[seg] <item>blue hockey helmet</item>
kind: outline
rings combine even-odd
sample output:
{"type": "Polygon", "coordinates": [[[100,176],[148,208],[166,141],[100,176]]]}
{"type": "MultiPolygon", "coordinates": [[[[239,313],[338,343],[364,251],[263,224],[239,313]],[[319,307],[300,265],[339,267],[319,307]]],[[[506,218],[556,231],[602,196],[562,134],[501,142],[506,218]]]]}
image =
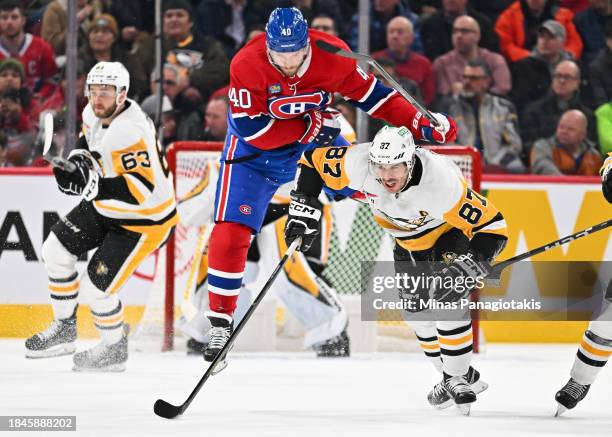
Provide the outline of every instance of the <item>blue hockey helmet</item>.
{"type": "Polygon", "coordinates": [[[272,11],[266,26],[266,41],[269,49],[276,52],[294,52],[306,47],[308,40],[308,25],[301,12],[296,7],[290,8],[277,8],[272,11]]]}

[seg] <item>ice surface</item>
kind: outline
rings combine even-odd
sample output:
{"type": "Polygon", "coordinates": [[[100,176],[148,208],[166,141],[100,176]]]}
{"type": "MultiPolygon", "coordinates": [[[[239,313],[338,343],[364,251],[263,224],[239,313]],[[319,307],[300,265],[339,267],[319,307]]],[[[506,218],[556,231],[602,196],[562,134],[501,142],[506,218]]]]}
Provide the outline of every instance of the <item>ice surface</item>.
{"type": "MultiPolygon", "coordinates": [[[[193,435],[210,437],[261,436],[439,436],[553,436],[612,435],[612,369],[604,368],[585,401],[561,418],[553,418],[555,409],[554,394],[566,381],[575,355],[575,345],[488,345],[487,353],[476,356],[474,363],[490,386],[473,406],[471,417],[463,417],[455,407],[442,411],[435,411],[427,404],[426,395],[438,378],[431,365],[419,354],[384,354],[362,355],[349,359],[316,359],[311,353],[232,354],[228,369],[209,380],[184,415],[172,421],[160,418],[153,414],[153,403],[158,397],[178,405],[184,400],[202,374],[204,363],[199,357],[185,357],[184,352],[160,353],[132,353],[125,374],[73,373],[71,356],[40,360],[28,360],[23,357],[23,341],[1,340],[0,348],[0,415],[77,415],[77,432],[55,433],[50,435],[122,437],[193,435]]],[[[80,350],[94,343],[79,342],[80,350]]],[[[20,432],[20,436],[45,434],[20,432]]]]}

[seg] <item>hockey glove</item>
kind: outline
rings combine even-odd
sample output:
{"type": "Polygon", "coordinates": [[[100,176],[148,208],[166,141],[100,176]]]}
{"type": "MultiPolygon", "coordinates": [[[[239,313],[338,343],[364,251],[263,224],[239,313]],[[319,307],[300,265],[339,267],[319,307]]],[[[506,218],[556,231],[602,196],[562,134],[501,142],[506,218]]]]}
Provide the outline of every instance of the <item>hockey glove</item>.
{"type": "Polygon", "coordinates": [[[287,222],[285,228],[285,240],[288,246],[298,237],[302,237],[302,242],[298,250],[304,252],[308,251],[320,229],[320,222],[322,205],[317,198],[295,191],[291,191],[291,202],[289,206],[287,222]]]}
{"type": "Polygon", "coordinates": [[[83,188],[85,184],[83,176],[78,169],[74,172],[69,172],[57,167],[53,167],[53,171],[59,190],[63,193],[69,195],[77,196],[82,194],[83,188]]]}
{"type": "Polygon", "coordinates": [[[471,252],[467,254],[459,256],[445,268],[435,275],[441,278],[441,286],[435,288],[433,296],[436,301],[443,302],[455,302],[468,295],[475,287],[481,284],[490,271],[490,265],[485,261],[478,260],[471,252]]]}
{"type": "Polygon", "coordinates": [[[308,112],[303,116],[306,123],[306,130],[303,136],[298,141],[303,144],[315,143],[318,146],[330,146],[340,133],[341,129],[337,111],[321,111],[313,110],[308,112]]]}
{"type": "Polygon", "coordinates": [[[606,200],[610,203],[612,203],[612,165],[608,165],[608,166],[602,177],[602,188],[603,194],[606,200]]]}
{"type": "Polygon", "coordinates": [[[440,113],[434,113],[432,114],[439,123],[439,127],[434,127],[427,118],[422,115],[422,113],[418,112],[413,120],[413,125],[418,131],[422,139],[430,142],[443,143],[453,142],[456,139],[458,130],[456,122],[450,117],[440,113]]]}

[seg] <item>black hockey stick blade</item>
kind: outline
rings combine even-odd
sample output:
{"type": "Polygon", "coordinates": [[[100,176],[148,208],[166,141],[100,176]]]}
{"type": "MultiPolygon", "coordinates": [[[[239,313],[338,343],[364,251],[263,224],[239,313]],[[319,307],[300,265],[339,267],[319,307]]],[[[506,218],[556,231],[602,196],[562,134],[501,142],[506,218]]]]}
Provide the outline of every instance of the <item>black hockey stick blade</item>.
{"type": "Polygon", "coordinates": [[[287,261],[301,244],[302,239],[299,237],[293,241],[261,290],[223,347],[211,363],[184,403],[179,406],[175,406],[161,399],[157,400],[154,405],[154,411],[156,415],[168,419],[172,419],[182,414],[188,407],[211,375],[213,375],[218,363],[224,359],[237,337],[265,296],[281,270],[287,261]]]}
{"type": "Polygon", "coordinates": [[[374,60],[370,56],[346,50],[322,40],[317,40],[316,44],[319,48],[327,52],[352,59],[369,63],[370,63],[374,60]]]}
{"type": "Polygon", "coordinates": [[[181,414],[182,414],[183,410],[180,406],[176,406],[169,403],[159,398],[154,405],[154,410],[155,414],[161,417],[168,419],[172,419],[176,417],[181,414]]]}

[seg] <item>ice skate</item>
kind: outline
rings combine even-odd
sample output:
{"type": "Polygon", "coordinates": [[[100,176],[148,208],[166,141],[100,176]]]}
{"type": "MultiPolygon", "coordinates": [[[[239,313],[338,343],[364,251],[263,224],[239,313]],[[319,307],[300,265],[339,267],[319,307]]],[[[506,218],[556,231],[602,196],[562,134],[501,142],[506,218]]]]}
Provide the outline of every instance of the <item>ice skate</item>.
{"type": "Polygon", "coordinates": [[[187,351],[187,355],[202,355],[207,347],[207,343],[200,342],[193,338],[189,338],[186,344],[187,351]]]}
{"type": "Polygon", "coordinates": [[[584,385],[577,382],[572,378],[565,384],[566,385],[556,393],[555,398],[558,404],[555,417],[559,417],[566,411],[572,409],[582,400],[583,400],[589,391],[590,385],[584,385]]]}
{"type": "Polygon", "coordinates": [[[109,345],[103,341],[92,348],[75,354],[73,358],[74,365],[73,371],[85,372],[89,371],[98,372],[120,372],[125,371],[128,352],[127,328],[124,328],[124,333],[122,338],[119,342],[109,345]]]}
{"type": "Polygon", "coordinates": [[[450,376],[444,373],[443,385],[457,406],[464,415],[469,415],[471,404],[476,401],[476,395],[473,389],[472,389],[465,376],[450,376]]]}
{"type": "MultiPolygon", "coordinates": [[[[453,405],[453,399],[445,388],[443,380],[435,385],[433,389],[429,393],[427,397],[429,403],[436,409],[445,409],[453,405]]],[[[468,371],[465,376],[466,379],[470,384],[475,394],[478,394],[484,391],[488,388],[488,384],[480,379],[480,373],[474,368],[470,366],[468,371]]]]}
{"type": "Polygon", "coordinates": [[[317,357],[350,357],[350,340],[345,329],[337,336],[318,344],[313,345],[313,349],[315,350],[317,357]]]}
{"type": "Polygon", "coordinates": [[[71,317],[66,319],[58,319],[54,320],[49,328],[27,339],[25,343],[26,349],[26,358],[45,358],[73,354],[76,349],[75,341],[77,337],[76,322],[76,309],[71,317]]]}
{"type": "MultiPolygon", "coordinates": [[[[210,340],[203,354],[205,361],[212,362],[226,344],[233,331],[233,322],[230,316],[222,317],[212,316],[207,316],[211,323],[210,340]]],[[[222,371],[227,365],[226,356],[224,355],[218,362],[212,373],[214,375],[222,371]]]]}

